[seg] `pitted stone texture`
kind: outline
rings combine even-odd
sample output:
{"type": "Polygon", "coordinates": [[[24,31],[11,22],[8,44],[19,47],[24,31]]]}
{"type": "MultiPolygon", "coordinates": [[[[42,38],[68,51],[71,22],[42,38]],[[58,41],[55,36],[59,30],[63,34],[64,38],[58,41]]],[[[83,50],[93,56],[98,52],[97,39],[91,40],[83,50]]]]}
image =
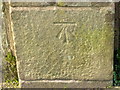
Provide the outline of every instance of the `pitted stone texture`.
{"type": "Polygon", "coordinates": [[[41,7],[39,6],[62,6],[60,7],[65,6],[67,6],[65,7],[70,6],[78,6],[76,7],[81,6],[91,6],[91,2],[12,2],[12,4],[10,4],[14,7],[26,7],[37,6],[41,7]]]}
{"type": "Polygon", "coordinates": [[[115,4],[111,2],[91,2],[91,6],[101,7],[108,6],[113,6],[115,4]]]}
{"type": "Polygon", "coordinates": [[[74,6],[78,7],[83,6],[91,6],[91,2],[57,2],[57,5],[60,6],[74,6]]]}
{"type": "Polygon", "coordinates": [[[12,17],[14,37],[16,52],[17,62],[20,80],[38,80],[43,79],[47,80],[52,79],[57,79],[61,80],[65,79],[78,80],[112,80],[113,62],[112,64],[113,56],[113,39],[114,33],[112,23],[114,22],[106,20],[112,17],[111,11],[113,10],[109,7],[103,8],[105,7],[103,7],[99,9],[87,8],[59,8],[49,7],[47,8],[39,8],[34,10],[33,8],[25,9],[23,8],[19,10],[17,9],[15,10],[11,13],[12,17]]]}
{"type": "Polygon", "coordinates": [[[12,2],[11,5],[13,7],[42,7],[45,6],[43,7],[50,6],[51,6],[55,4],[55,2],[12,2]]]}
{"type": "Polygon", "coordinates": [[[58,2],[57,3],[58,6],[67,6],[80,7],[85,7],[83,6],[87,7],[91,7],[89,6],[96,7],[103,7],[107,6],[105,7],[110,6],[114,4],[110,2],[64,2],[65,1],[63,0],[63,2],[58,2]]]}
{"type": "Polygon", "coordinates": [[[64,0],[61,1],[63,2],[55,2],[55,0],[51,0],[50,2],[12,2],[11,5],[13,7],[40,7],[44,6],[45,7],[50,6],[54,6],[67,7],[91,7],[89,6],[96,7],[103,7],[107,6],[105,7],[110,6],[114,4],[110,2],[64,2],[64,0]]]}

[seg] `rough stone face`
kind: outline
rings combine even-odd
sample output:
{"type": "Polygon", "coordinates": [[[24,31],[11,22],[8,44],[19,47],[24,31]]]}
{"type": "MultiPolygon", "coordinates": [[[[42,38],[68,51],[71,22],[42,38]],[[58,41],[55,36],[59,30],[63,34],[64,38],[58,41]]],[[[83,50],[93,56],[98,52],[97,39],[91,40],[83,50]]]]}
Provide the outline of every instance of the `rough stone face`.
{"type": "Polygon", "coordinates": [[[53,2],[25,2],[27,3],[23,2],[12,2],[11,5],[13,7],[41,7],[39,6],[43,7],[44,5],[44,7],[56,4],[53,2]]]}
{"type": "Polygon", "coordinates": [[[54,6],[67,7],[85,7],[83,6],[88,7],[92,7],[90,6],[95,7],[100,7],[109,6],[113,5],[113,3],[107,2],[65,2],[63,1],[65,0],[61,0],[64,2],[59,2],[55,2],[55,0],[51,0],[50,2],[25,2],[27,3],[23,2],[13,2],[12,1],[11,6],[16,7],[43,7],[44,6],[45,7],[50,6],[54,6]]]}
{"type": "Polygon", "coordinates": [[[11,6],[12,5],[14,7],[26,7],[37,6],[41,7],[40,6],[48,7],[46,6],[52,6],[50,5],[55,6],[67,6],[65,7],[70,6],[78,6],[76,7],[81,6],[91,6],[92,5],[91,2],[78,2],[80,3],[76,2],[25,2],[27,3],[21,2],[12,2],[11,6]]]}
{"type": "Polygon", "coordinates": [[[55,80],[53,79],[60,80],[112,80],[113,73],[113,40],[114,36],[113,23],[113,8],[109,7],[102,7],[98,9],[96,8],[84,7],[78,8],[56,7],[40,7],[38,8],[32,7],[30,8],[13,8],[12,14],[11,12],[13,26],[15,51],[16,53],[19,76],[20,80],[55,80]]]}

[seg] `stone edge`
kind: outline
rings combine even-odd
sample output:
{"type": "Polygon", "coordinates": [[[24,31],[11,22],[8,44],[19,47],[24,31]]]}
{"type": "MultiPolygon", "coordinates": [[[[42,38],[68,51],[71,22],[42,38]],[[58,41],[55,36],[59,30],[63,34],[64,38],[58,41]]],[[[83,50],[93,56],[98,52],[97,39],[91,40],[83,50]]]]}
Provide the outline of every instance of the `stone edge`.
{"type": "Polygon", "coordinates": [[[41,7],[45,6],[43,7],[49,6],[53,6],[66,7],[103,7],[110,6],[114,3],[110,2],[11,2],[11,6],[14,7],[41,7]]]}
{"type": "Polygon", "coordinates": [[[20,81],[20,87],[23,88],[106,88],[112,86],[113,81],[112,80],[106,81],[82,81],[68,80],[43,80],[29,81],[20,80],[19,83],[20,81]]]}

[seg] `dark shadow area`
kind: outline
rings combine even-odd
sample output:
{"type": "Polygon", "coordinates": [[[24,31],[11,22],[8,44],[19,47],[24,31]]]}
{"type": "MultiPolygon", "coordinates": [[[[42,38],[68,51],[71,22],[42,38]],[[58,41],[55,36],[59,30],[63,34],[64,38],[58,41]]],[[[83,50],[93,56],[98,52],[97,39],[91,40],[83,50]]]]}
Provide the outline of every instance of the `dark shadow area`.
{"type": "Polygon", "coordinates": [[[114,67],[113,80],[113,86],[120,86],[120,33],[119,35],[120,29],[120,2],[116,2],[118,3],[115,3],[115,24],[114,28],[115,32],[114,43],[114,67]]]}

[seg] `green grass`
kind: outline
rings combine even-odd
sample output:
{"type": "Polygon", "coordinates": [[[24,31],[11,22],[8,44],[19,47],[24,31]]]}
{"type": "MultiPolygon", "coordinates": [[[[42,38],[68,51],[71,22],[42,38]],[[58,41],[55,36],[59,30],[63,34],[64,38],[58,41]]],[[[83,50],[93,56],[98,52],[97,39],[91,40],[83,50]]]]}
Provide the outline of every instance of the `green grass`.
{"type": "Polygon", "coordinates": [[[113,85],[116,86],[120,86],[120,49],[115,52],[115,55],[114,60],[115,58],[114,63],[114,70],[113,77],[114,75],[113,81],[113,85]]]}
{"type": "Polygon", "coordinates": [[[6,64],[4,66],[4,80],[7,87],[9,87],[13,88],[17,87],[19,83],[18,82],[18,78],[16,66],[16,60],[15,56],[13,56],[11,52],[8,52],[5,58],[6,64]]]}

